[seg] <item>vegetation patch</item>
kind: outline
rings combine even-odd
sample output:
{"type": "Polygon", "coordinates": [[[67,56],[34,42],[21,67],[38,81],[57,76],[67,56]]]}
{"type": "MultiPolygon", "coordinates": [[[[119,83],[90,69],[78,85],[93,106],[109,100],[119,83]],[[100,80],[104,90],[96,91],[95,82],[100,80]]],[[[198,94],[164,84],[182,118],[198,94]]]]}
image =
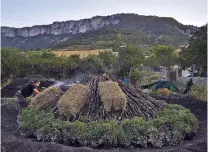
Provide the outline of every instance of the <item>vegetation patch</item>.
{"type": "Polygon", "coordinates": [[[145,71],[141,69],[135,69],[131,71],[130,76],[131,79],[137,81],[137,82],[138,85],[142,85],[152,83],[155,81],[157,81],[161,79],[162,77],[162,76],[154,72],[149,71],[145,71]]]}
{"type": "Polygon", "coordinates": [[[161,147],[167,145],[174,145],[178,144],[182,141],[188,137],[192,137],[196,132],[198,127],[198,123],[196,117],[187,109],[181,106],[177,105],[167,105],[157,116],[155,119],[144,120],[143,118],[139,117],[135,117],[131,119],[125,119],[121,121],[117,120],[100,121],[88,121],[90,122],[74,121],[71,122],[67,121],[63,121],[59,119],[55,119],[54,115],[51,113],[46,113],[35,108],[25,109],[22,114],[22,119],[19,123],[20,130],[23,135],[28,136],[35,136],[37,140],[44,141],[48,141],[66,144],[67,145],[75,145],[84,146],[99,147],[103,146],[118,147],[161,147]]]}
{"type": "Polygon", "coordinates": [[[7,79],[3,81],[1,81],[1,86],[2,88],[10,84],[11,82],[12,84],[13,79],[7,79]]]}
{"type": "Polygon", "coordinates": [[[204,85],[193,85],[191,88],[191,96],[198,98],[202,100],[207,101],[207,85],[206,84],[204,85]]]}
{"type": "MultiPolygon", "coordinates": [[[[207,101],[207,88],[206,84],[204,85],[200,85],[194,84],[192,87],[191,85],[190,96],[193,97],[200,99],[204,101],[207,101]]],[[[176,96],[181,97],[185,94],[179,94],[171,91],[166,88],[163,88],[159,89],[150,93],[153,95],[157,95],[172,96],[176,96]]],[[[178,83],[177,86],[180,90],[185,90],[185,87],[184,86],[180,86],[178,83]]]]}

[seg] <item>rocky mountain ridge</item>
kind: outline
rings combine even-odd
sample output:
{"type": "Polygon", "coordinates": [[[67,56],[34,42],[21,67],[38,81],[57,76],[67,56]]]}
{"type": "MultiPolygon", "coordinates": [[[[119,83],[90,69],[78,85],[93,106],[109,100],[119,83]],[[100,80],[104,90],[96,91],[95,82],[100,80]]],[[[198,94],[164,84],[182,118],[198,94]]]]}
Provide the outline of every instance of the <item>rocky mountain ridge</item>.
{"type": "Polygon", "coordinates": [[[138,45],[145,44],[150,44],[154,45],[155,43],[159,44],[172,45],[180,45],[188,40],[193,32],[194,32],[198,29],[197,27],[184,25],[172,18],[165,17],[149,16],[143,16],[135,14],[114,14],[116,15],[104,16],[96,16],[89,19],[83,19],[76,21],[72,21],[54,22],[48,25],[37,25],[30,27],[17,28],[9,27],[1,27],[2,43],[2,47],[14,47],[22,49],[50,48],[52,48],[57,45],[61,46],[64,41],[64,46],[69,45],[82,45],[84,44],[78,40],[84,41],[83,40],[83,36],[85,40],[84,45],[94,45],[99,46],[100,43],[105,41],[108,47],[112,46],[118,34],[118,32],[124,35],[126,40],[134,38],[129,43],[138,45]],[[99,37],[99,41],[98,43],[97,33],[103,33],[99,37]],[[82,39],[75,38],[76,42],[72,39],[78,35],[82,39]],[[112,39],[108,39],[109,36],[112,39]]]}
{"type": "Polygon", "coordinates": [[[83,33],[88,32],[92,30],[96,30],[103,27],[110,25],[114,25],[119,23],[119,21],[118,19],[114,19],[114,16],[111,16],[109,19],[106,17],[97,16],[90,19],[86,19],[75,21],[54,22],[52,24],[46,25],[35,25],[37,26],[18,28],[2,27],[1,30],[3,36],[12,37],[16,37],[20,36],[25,37],[36,36],[42,34],[50,34],[54,35],[67,34],[72,34],[83,33]]]}

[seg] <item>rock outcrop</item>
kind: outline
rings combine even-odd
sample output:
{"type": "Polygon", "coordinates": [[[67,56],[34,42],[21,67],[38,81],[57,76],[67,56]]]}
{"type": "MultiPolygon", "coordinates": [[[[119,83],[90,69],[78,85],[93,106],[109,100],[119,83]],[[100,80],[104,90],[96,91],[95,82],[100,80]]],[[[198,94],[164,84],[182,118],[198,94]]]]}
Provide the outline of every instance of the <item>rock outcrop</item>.
{"type": "Polygon", "coordinates": [[[84,19],[76,21],[72,21],[54,22],[48,25],[37,25],[30,27],[17,28],[9,27],[1,27],[1,43],[2,47],[17,48],[25,50],[44,49],[49,49],[53,48],[57,49],[65,49],[65,48],[73,50],[76,49],[86,49],[111,48],[114,44],[115,40],[120,36],[123,42],[127,44],[142,45],[154,45],[158,44],[176,46],[185,45],[192,33],[198,29],[197,27],[184,25],[172,18],[166,17],[149,16],[145,16],[134,14],[117,14],[109,16],[96,16],[89,19],[84,19]]]}
{"type": "Polygon", "coordinates": [[[97,16],[90,19],[86,19],[75,21],[55,22],[49,25],[35,25],[37,26],[18,28],[2,27],[1,30],[2,35],[8,37],[20,37],[18,36],[26,37],[35,36],[43,34],[51,34],[55,35],[64,34],[72,34],[83,33],[98,29],[109,25],[114,25],[119,23],[119,20],[114,18],[114,16],[109,17],[105,17],[97,16]]]}

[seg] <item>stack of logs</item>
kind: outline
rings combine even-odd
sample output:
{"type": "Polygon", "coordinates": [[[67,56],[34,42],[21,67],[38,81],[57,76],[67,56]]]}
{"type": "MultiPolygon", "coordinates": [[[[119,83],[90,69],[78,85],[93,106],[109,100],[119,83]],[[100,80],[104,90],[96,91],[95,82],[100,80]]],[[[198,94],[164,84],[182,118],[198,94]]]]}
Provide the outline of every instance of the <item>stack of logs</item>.
{"type": "Polygon", "coordinates": [[[114,77],[110,76],[100,76],[94,75],[82,80],[81,83],[90,87],[91,95],[90,97],[78,114],[69,118],[66,118],[59,113],[57,106],[57,101],[54,100],[54,103],[46,109],[44,109],[47,113],[47,111],[51,111],[55,113],[55,116],[63,120],[67,120],[71,121],[76,120],[110,120],[114,119],[121,120],[136,117],[134,116],[142,117],[145,119],[151,119],[157,116],[158,112],[159,112],[165,107],[166,103],[163,101],[156,100],[148,95],[143,93],[141,90],[129,84],[125,84],[120,80],[114,77]],[[120,87],[125,94],[127,99],[127,105],[125,110],[123,109],[119,111],[107,112],[105,110],[101,101],[100,95],[99,94],[98,83],[101,82],[107,81],[110,80],[118,83],[120,87]]]}

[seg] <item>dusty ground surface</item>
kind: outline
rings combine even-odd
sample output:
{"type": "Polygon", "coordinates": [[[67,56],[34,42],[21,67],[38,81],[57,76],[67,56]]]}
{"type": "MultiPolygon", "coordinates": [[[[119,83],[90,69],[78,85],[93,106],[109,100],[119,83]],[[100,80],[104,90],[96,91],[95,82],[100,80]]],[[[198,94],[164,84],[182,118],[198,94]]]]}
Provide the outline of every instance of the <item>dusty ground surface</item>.
{"type": "Polygon", "coordinates": [[[119,148],[114,149],[110,148],[111,149],[95,149],[84,147],[75,147],[65,146],[60,144],[45,142],[38,142],[33,139],[29,139],[19,135],[17,131],[16,121],[17,113],[17,107],[16,103],[12,102],[6,102],[2,101],[1,108],[1,121],[2,119],[1,128],[1,134],[2,138],[1,143],[1,148],[2,152],[67,152],[71,152],[106,151],[116,152],[120,151],[127,152],[127,151],[156,152],[207,152],[207,103],[198,99],[185,97],[181,98],[170,98],[162,96],[154,96],[154,98],[162,100],[166,100],[166,102],[170,103],[179,104],[191,110],[197,117],[199,121],[199,127],[197,135],[193,139],[189,141],[185,141],[180,145],[168,147],[164,147],[160,149],[155,149],[151,148],[145,149],[117,149],[119,148]]]}

